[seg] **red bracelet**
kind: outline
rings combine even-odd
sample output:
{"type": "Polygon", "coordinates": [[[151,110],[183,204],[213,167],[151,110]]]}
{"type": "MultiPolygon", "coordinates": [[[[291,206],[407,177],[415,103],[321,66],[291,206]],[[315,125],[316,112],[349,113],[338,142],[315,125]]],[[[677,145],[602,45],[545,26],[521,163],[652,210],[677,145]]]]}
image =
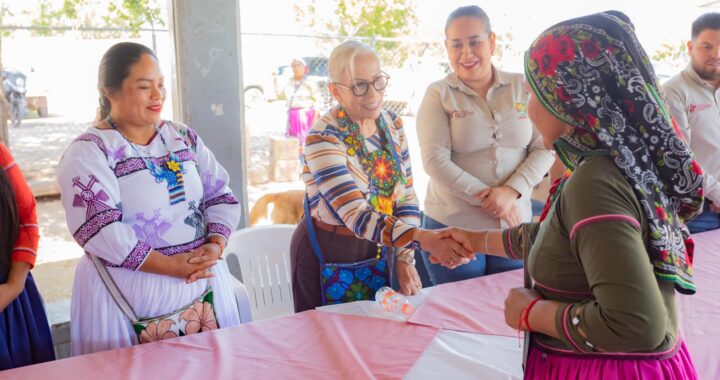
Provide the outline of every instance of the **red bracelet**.
{"type": "MultiPolygon", "coordinates": [[[[521,319],[524,320],[525,324],[527,328],[527,331],[531,332],[535,332],[534,331],[531,327],[529,321],[529,315],[532,308],[536,303],[542,299],[542,298],[539,297],[535,299],[527,306],[521,311],[521,319]],[[523,316],[523,311],[524,313],[524,319],[523,316]]],[[[522,328],[521,324],[519,324],[519,328],[522,328]]]]}

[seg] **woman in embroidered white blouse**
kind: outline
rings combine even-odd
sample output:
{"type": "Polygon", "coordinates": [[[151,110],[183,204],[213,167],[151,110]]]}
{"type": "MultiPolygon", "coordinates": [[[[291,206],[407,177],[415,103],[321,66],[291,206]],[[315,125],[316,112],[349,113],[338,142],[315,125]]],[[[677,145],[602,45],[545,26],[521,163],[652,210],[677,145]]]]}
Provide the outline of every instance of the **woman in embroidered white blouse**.
{"type": "MultiPolygon", "coordinates": [[[[425,203],[422,227],[433,229],[449,226],[471,229],[503,228],[531,220],[531,193],[534,186],[539,183],[552,164],[555,155],[543,146],[541,138],[527,117],[526,106],[528,94],[523,85],[523,75],[501,71],[492,66],[491,59],[495,46],[495,35],[491,30],[489,17],[478,6],[464,6],[451,13],[446,24],[446,48],[453,72],[429,86],[418,112],[417,129],[424,168],[430,177],[425,203]]],[[[521,262],[479,254],[474,261],[454,269],[448,269],[430,262],[428,255],[422,255],[433,284],[456,281],[521,267],[521,262]]]]}
{"type": "Polygon", "coordinates": [[[229,272],[224,261],[218,261],[229,236],[239,221],[239,205],[228,186],[228,174],[198,136],[185,125],[159,120],[165,97],[164,80],[154,53],[145,46],[133,43],[121,43],[113,46],[104,55],[100,65],[98,86],[101,96],[100,120],[69,145],[58,167],[58,180],[69,229],[86,254],[77,265],[72,294],[71,338],[73,355],[99,351],[239,324],[239,317],[229,272]],[[152,318],[172,313],[189,305],[194,305],[175,322],[165,319],[140,332],[135,331],[129,316],[118,307],[120,298],[125,299],[138,318],[152,318]],[[99,275],[108,272],[122,295],[113,297],[99,275]],[[210,289],[213,295],[210,301],[202,297],[210,289]],[[89,255],[99,259],[97,269],[89,255]]]}

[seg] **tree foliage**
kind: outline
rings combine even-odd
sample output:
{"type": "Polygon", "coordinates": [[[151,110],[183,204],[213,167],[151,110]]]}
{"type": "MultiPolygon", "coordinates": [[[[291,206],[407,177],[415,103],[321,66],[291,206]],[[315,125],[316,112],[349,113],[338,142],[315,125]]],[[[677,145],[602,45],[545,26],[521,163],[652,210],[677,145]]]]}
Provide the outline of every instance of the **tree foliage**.
{"type": "Polygon", "coordinates": [[[137,37],[143,28],[151,28],[166,25],[163,11],[164,3],[159,0],[62,0],[62,2],[47,0],[37,0],[38,7],[34,10],[22,12],[23,18],[31,20],[31,25],[40,28],[33,31],[33,34],[45,36],[63,34],[68,27],[75,28],[89,27],[123,29],[128,32],[98,31],[82,32],[85,37],[119,37],[124,36],[137,37]]]}
{"type": "Polygon", "coordinates": [[[133,37],[137,37],[141,28],[150,26],[154,27],[166,25],[162,17],[162,13],[158,0],[122,0],[121,2],[115,1],[111,1],[108,6],[108,14],[103,18],[107,24],[130,29],[133,37]]]}
{"type": "Polygon", "coordinates": [[[657,63],[661,63],[669,67],[675,68],[680,67],[686,64],[688,59],[687,52],[687,46],[685,41],[681,41],[674,43],[665,42],[661,46],[652,56],[652,60],[657,63]]]}
{"type": "Polygon", "coordinates": [[[320,34],[353,37],[364,37],[364,41],[374,46],[376,50],[385,64],[394,65],[400,64],[407,56],[400,43],[395,41],[375,41],[377,37],[395,38],[409,36],[417,24],[417,18],[415,12],[415,4],[413,0],[339,0],[335,1],[319,0],[296,1],[294,8],[296,20],[320,34]]]}

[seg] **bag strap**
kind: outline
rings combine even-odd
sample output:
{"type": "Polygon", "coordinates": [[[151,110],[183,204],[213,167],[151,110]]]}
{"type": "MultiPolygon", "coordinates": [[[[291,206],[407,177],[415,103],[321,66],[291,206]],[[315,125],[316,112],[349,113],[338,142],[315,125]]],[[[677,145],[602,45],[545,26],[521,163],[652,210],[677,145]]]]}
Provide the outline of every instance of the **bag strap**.
{"type": "Polygon", "coordinates": [[[134,310],[129,304],[115,283],[104,264],[101,262],[99,258],[92,254],[88,253],[96,268],[100,277],[103,282],[118,306],[125,315],[130,319],[132,323],[137,323],[138,319],[134,310]]]}
{"type": "Polygon", "coordinates": [[[310,213],[309,206],[309,200],[306,192],[304,203],[305,217],[307,225],[308,233],[310,240],[311,246],[314,253],[318,259],[320,265],[324,265],[324,260],[323,256],[322,251],[319,244],[314,226],[312,221],[312,217],[310,213]]]}

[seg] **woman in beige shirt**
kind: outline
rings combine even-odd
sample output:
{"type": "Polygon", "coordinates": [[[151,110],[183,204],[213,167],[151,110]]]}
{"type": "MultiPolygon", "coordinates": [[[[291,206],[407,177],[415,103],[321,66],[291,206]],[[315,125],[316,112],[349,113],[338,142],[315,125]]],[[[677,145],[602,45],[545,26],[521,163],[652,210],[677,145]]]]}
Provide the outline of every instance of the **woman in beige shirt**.
{"type": "MultiPolygon", "coordinates": [[[[457,9],[451,13],[446,24],[446,46],[453,73],[429,86],[418,113],[417,128],[424,168],[430,177],[422,223],[422,227],[433,229],[449,226],[473,229],[510,227],[531,220],[531,189],[541,181],[553,162],[554,154],[545,148],[540,137],[527,116],[526,105],[528,94],[523,85],[523,75],[498,71],[490,62],[495,46],[495,35],[491,30],[488,15],[478,6],[465,6],[457,9]]],[[[502,258],[477,255],[477,260],[452,270],[430,263],[427,255],[423,255],[433,285],[486,275],[520,267],[522,263],[502,258]]]]}

